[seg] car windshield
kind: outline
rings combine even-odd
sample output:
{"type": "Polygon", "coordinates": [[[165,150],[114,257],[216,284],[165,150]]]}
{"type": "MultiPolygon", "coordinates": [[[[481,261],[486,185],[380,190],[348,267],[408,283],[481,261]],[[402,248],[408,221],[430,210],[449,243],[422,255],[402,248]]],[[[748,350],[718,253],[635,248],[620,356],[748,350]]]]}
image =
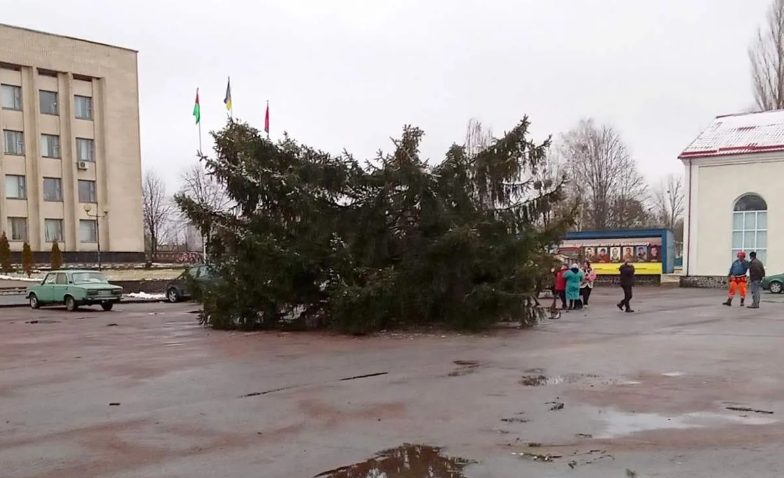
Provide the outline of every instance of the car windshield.
{"type": "Polygon", "coordinates": [[[76,284],[104,283],[108,282],[106,278],[102,273],[96,272],[81,272],[73,274],[73,283],[76,284]]]}

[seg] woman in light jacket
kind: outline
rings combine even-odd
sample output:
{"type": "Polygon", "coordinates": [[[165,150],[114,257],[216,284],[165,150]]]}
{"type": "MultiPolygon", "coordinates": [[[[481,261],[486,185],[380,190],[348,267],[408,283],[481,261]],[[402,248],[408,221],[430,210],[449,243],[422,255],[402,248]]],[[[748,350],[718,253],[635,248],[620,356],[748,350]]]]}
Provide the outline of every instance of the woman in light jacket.
{"type": "Polygon", "coordinates": [[[585,261],[583,271],[584,275],[583,281],[581,285],[581,290],[582,302],[584,306],[588,305],[590,296],[597,276],[592,267],[590,261],[585,261]]]}

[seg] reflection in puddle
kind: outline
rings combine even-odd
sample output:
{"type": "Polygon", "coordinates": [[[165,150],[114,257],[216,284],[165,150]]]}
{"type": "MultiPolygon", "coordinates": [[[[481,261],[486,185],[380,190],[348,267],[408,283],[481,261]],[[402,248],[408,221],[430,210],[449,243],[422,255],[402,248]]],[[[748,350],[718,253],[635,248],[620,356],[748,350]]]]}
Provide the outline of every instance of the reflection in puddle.
{"type": "Polygon", "coordinates": [[[776,423],[775,419],[763,417],[740,416],[708,412],[698,412],[672,416],[667,416],[650,413],[630,413],[608,410],[601,415],[606,424],[605,432],[594,436],[595,438],[606,439],[629,435],[641,432],[668,429],[681,429],[700,428],[732,424],[757,425],[765,425],[776,423]]]}
{"type": "Polygon", "coordinates": [[[421,445],[413,445],[407,444],[400,447],[382,452],[367,461],[318,474],[315,478],[319,477],[332,478],[465,478],[462,469],[474,462],[460,458],[453,458],[442,456],[440,448],[421,445]]]}

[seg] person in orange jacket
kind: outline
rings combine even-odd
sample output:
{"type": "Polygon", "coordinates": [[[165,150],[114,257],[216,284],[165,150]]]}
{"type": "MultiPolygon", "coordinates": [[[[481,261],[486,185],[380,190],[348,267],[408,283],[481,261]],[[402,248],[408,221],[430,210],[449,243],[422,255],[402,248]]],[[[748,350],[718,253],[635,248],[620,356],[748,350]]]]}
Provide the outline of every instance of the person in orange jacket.
{"type": "Polygon", "coordinates": [[[743,307],[745,302],[747,287],[747,275],[749,267],[749,263],[746,260],[746,255],[744,251],[740,251],[737,255],[737,260],[733,262],[730,268],[728,278],[729,286],[728,299],[722,304],[730,307],[737,292],[740,296],[740,306],[743,307]]]}

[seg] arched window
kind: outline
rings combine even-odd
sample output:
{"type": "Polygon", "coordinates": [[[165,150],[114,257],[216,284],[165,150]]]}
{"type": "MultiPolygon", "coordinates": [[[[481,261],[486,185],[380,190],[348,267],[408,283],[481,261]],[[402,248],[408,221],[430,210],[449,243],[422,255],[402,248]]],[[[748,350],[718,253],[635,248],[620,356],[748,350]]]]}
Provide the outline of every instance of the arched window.
{"type": "Polygon", "coordinates": [[[756,250],[759,260],[766,262],[767,242],[767,204],[763,198],[755,194],[745,194],[735,202],[733,214],[732,247],[732,258],[735,259],[739,251],[751,252],[756,250]]]}

